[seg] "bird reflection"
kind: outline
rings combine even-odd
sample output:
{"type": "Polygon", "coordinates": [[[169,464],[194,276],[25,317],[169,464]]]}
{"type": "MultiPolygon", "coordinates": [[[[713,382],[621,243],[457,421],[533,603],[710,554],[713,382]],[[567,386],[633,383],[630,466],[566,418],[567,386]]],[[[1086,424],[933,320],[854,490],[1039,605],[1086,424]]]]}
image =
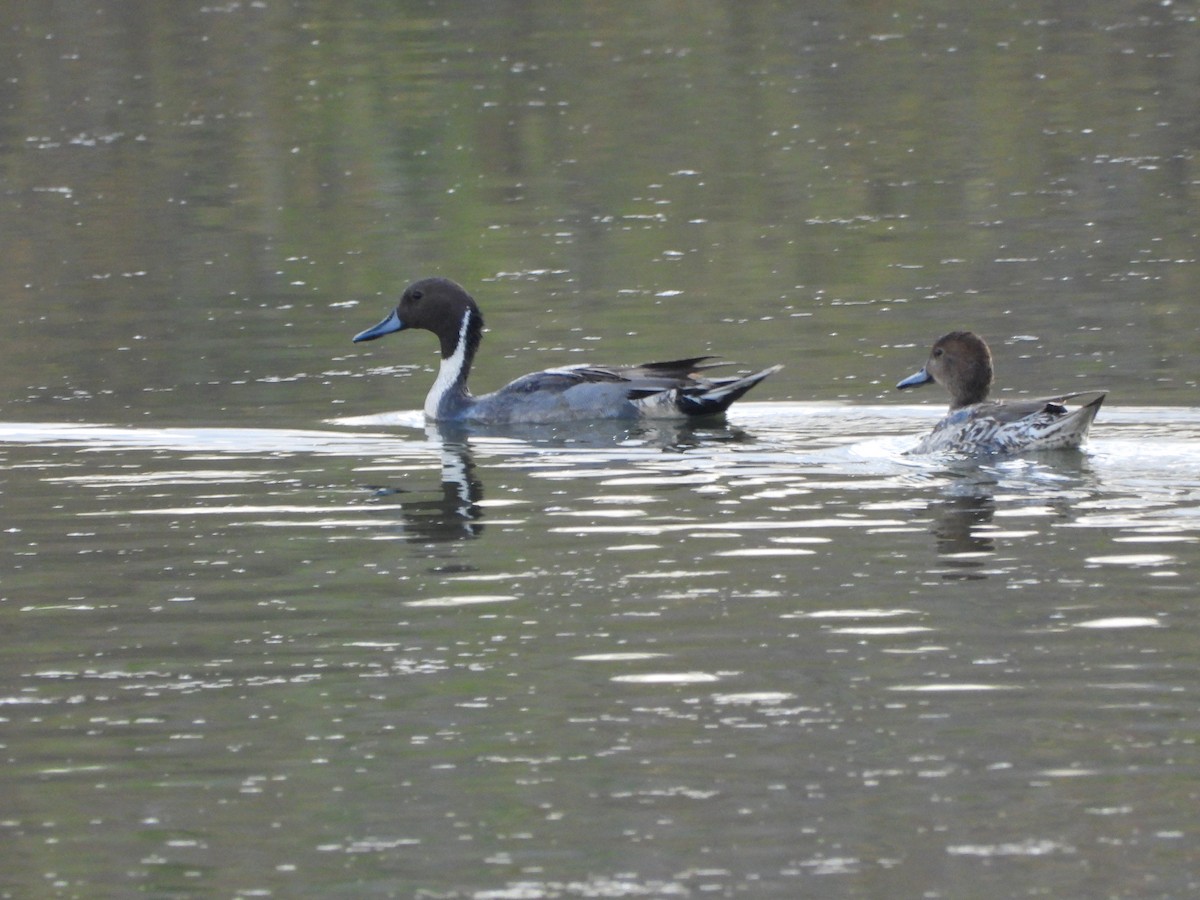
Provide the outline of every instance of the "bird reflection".
{"type": "Polygon", "coordinates": [[[1084,455],[1077,452],[1056,451],[1038,456],[1001,460],[983,465],[974,463],[950,469],[951,481],[940,499],[931,502],[926,509],[932,517],[931,530],[936,539],[938,554],[944,567],[940,572],[943,578],[971,580],[988,577],[986,566],[994,564],[996,530],[991,527],[996,513],[995,496],[998,486],[1003,485],[1004,504],[1008,509],[1026,502],[1055,511],[1065,519],[1072,517],[1074,503],[1094,490],[1095,477],[1084,455]]]}
{"type": "Polygon", "coordinates": [[[980,527],[990,525],[995,513],[995,503],[991,492],[972,492],[953,496],[931,503],[927,509],[933,517],[932,531],[936,538],[937,551],[951,570],[943,573],[945,579],[981,579],[985,577],[982,571],[986,561],[983,557],[992,555],[995,551],[994,539],[986,532],[980,533],[980,527]]]}
{"type": "Polygon", "coordinates": [[[665,452],[686,452],[715,442],[736,443],[753,441],[751,434],[720,421],[705,423],[637,421],[627,423],[599,421],[582,428],[578,425],[521,425],[477,427],[440,423],[426,423],[426,434],[441,456],[441,482],[438,491],[396,487],[377,487],[373,502],[393,508],[400,513],[402,538],[411,543],[448,543],[478,537],[484,530],[483,484],[477,475],[471,441],[510,440],[534,447],[576,448],[657,448],[665,452]]]}
{"type": "Polygon", "coordinates": [[[436,433],[443,442],[466,443],[470,437],[508,439],[531,445],[597,449],[642,446],[656,447],[666,452],[685,452],[711,443],[747,443],[755,440],[751,434],[716,417],[711,420],[596,420],[583,426],[575,422],[536,424],[522,423],[486,426],[442,423],[427,423],[427,431],[432,438],[436,433]]]}
{"type": "Polygon", "coordinates": [[[438,443],[441,460],[441,482],[439,491],[419,492],[396,488],[381,488],[376,491],[377,500],[399,498],[398,508],[403,515],[403,531],[405,540],[416,543],[439,543],[479,537],[483,530],[481,501],[483,496],[482,484],[475,474],[475,463],[468,443],[460,437],[439,435],[434,432],[429,436],[438,443]]]}

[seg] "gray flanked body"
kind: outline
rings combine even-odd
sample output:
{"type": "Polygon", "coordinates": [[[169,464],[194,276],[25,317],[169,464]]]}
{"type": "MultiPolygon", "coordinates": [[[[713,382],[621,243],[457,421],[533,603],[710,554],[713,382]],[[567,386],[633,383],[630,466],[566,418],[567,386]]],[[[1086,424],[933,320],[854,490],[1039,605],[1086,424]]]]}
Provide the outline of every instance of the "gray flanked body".
{"type": "Polygon", "coordinates": [[[536,424],[601,419],[669,418],[719,415],[755,385],[781,367],[777,365],[745,377],[709,378],[700,373],[716,365],[709,356],[614,368],[583,364],[526,374],[492,393],[473,397],[466,382],[482,337],[483,320],[477,304],[461,286],[445,278],[430,278],[413,283],[404,292],[395,310],[379,324],[353,337],[355,342],[369,341],[400,330],[421,329],[433,332],[440,340],[441,358],[438,374],[423,406],[426,417],[433,421],[500,425],[520,423],[536,424]]]}
{"type": "Polygon", "coordinates": [[[898,383],[897,389],[906,389],[937,381],[951,393],[950,411],[910,453],[954,452],[972,455],[1011,454],[1025,452],[1080,448],[1106,395],[1104,391],[1075,392],[1041,399],[1002,401],[987,400],[993,380],[993,366],[990,351],[983,339],[968,331],[956,331],[945,335],[935,342],[924,368],[898,383]]]}

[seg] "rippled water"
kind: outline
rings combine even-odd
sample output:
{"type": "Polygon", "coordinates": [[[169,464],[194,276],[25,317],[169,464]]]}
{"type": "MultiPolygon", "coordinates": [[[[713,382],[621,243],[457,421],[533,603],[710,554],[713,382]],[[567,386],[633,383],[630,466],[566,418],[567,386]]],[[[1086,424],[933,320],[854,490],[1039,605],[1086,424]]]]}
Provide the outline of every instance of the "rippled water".
{"type": "Polygon", "coordinates": [[[1197,890],[1197,588],[1200,292],[1194,84],[1200,20],[1189,3],[804,4],[770,1],[617,4],[397,2],[88,3],[0,4],[0,238],[0,505],[0,897],[409,897],[490,900],[590,897],[1181,897],[1197,890]],[[381,318],[407,281],[434,273],[457,278],[477,296],[490,328],[472,382],[482,391],[544,366],[718,353],[750,369],[785,363],[722,427],[438,433],[406,410],[421,406],[435,343],[427,334],[362,347],[349,338],[381,318]],[[1109,389],[1088,452],[968,463],[905,456],[945,397],[893,393],[940,333],[965,326],[988,337],[1004,396],[1109,389]]]}
{"type": "Polygon", "coordinates": [[[447,897],[723,896],[1178,895],[1196,887],[1197,680],[1195,578],[1200,532],[1200,416],[1190,409],[1105,407],[1087,452],[953,464],[903,455],[936,414],[930,407],[747,403],[726,427],[568,429],[506,434],[440,434],[409,413],[327,423],[313,430],[0,424],[0,452],[5,470],[3,711],[6,854],[26,860],[1,880],[9,894],[114,892],[447,897]]]}

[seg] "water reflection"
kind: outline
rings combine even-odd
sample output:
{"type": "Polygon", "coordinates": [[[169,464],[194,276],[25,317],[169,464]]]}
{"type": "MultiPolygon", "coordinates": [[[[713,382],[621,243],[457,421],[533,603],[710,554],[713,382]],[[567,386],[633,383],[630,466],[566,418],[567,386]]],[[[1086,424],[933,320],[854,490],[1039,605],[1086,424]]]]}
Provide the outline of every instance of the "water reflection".
{"type": "MultiPolygon", "coordinates": [[[[492,449],[499,445],[509,451],[522,447],[534,450],[541,464],[554,465],[556,459],[545,454],[578,449],[642,451],[647,449],[681,454],[712,444],[747,444],[755,439],[749,432],[722,422],[698,423],[680,422],[607,422],[485,427],[431,422],[424,425],[427,439],[440,458],[440,484],[436,490],[387,485],[367,485],[375,491],[371,502],[379,505],[390,504],[400,513],[402,538],[409,543],[443,543],[478,538],[485,529],[484,486],[476,462],[472,441],[492,449]]],[[[583,460],[570,456],[565,462],[578,466],[583,460]]]]}
{"type": "Polygon", "coordinates": [[[439,489],[415,492],[407,488],[384,486],[375,487],[374,503],[394,502],[401,515],[404,540],[415,543],[442,543],[479,537],[484,528],[482,506],[483,486],[476,474],[476,466],[469,444],[460,436],[448,436],[431,427],[428,433],[431,442],[437,446],[441,464],[439,489]]]}
{"type": "MultiPolygon", "coordinates": [[[[6,646],[8,793],[27,783],[63,785],[8,815],[18,839],[76,840],[75,810],[109,828],[122,872],[221,864],[230,854],[186,842],[240,842],[267,829],[228,810],[263,797],[288,815],[288,839],[263,845],[285,866],[310,865],[294,847],[318,847],[312,884],[341,885],[348,854],[376,886],[413,861],[428,885],[467,862],[513,859],[512,880],[485,875],[450,895],[542,895],[592,892],[685,893],[726,887],[718,875],[622,874],[620,883],[581,870],[639,839],[683,856],[714,846],[720,873],[745,865],[726,835],[796,834],[796,822],[814,821],[840,841],[839,811],[868,791],[896,816],[888,831],[914,841],[902,824],[932,808],[912,801],[934,791],[951,813],[984,790],[990,808],[1019,808],[1031,792],[1076,790],[1097,811],[1126,804],[1120,774],[1136,776],[1148,817],[1191,822],[1191,807],[1176,817],[1178,733],[1195,727],[1193,590],[1200,493],[1196,417],[1128,409],[1105,425],[1088,456],[1068,454],[963,465],[902,455],[929,415],[885,407],[749,404],[731,425],[680,427],[658,423],[472,432],[424,426],[418,415],[362,430],[162,429],[0,423],[5,482],[3,622],[23,639],[6,646]],[[579,870],[534,876],[555,841],[583,860],[579,870]],[[126,834],[150,804],[162,826],[126,834]],[[722,825],[695,839],[684,819],[722,825]],[[346,809],[365,824],[348,834],[337,814],[346,809]],[[762,820],[740,825],[739,808],[761,810],[762,820]]],[[[1052,860],[1062,828],[1029,811],[990,830],[964,809],[935,837],[941,857],[1052,860]]],[[[861,864],[767,840],[763,865],[830,874],[861,864]]],[[[98,855],[83,835],[81,856],[90,865],[98,855]]],[[[919,855],[902,843],[887,859],[919,855]]],[[[805,894],[769,886],[769,897],[805,894]]]]}
{"type": "Polygon", "coordinates": [[[989,462],[956,461],[949,470],[950,480],[943,485],[940,497],[929,502],[925,509],[931,520],[930,530],[935,538],[937,553],[945,568],[937,571],[944,580],[977,580],[989,577],[988,565],[996,553],[998,538],[1019,538],[1029,536],[1031,532],[1000,528],[996,522],[998,498],[1006,516],[1026,515],[1069,521],[1074,518],[1074,506],[1101,489],[1097,476],[1091,469],[1085,452],[1071,450],[1050,452],[989,462]]]}
{"type": "MultiPolygon", "coordinates": [[[[757,439],[751,432],[719,419],[701,422],[682,420],[641,420],[603,420],[559,423],[487,425],[452,423],[427,423],[426,432],[431,441],[441,441],[444,445],[461,444],[466,447],[471,439],[484,441],[507,440],[537,447],[602,449],[609,448],[654,448],[669,452],[684,452],[711,444],[749,444],[757,439]]],[[[373,416],[342,421],[354,424],[375,424],[373,416]]]]}
{"type": "Polygon", "coordinates": [[[954,571],[941,573],[944,579],[980,579],[986,576],[982,572],[987,557],[995,552],[995,542],[991,535],[979,531],[980,527],[991,525],[995,512],[995,501],[991,492],[981,487],[977,491],[961,494],[954,494],[931,503],[928,509],[934,520],[932,530],[935,536],[938,553],[954,571]]]}

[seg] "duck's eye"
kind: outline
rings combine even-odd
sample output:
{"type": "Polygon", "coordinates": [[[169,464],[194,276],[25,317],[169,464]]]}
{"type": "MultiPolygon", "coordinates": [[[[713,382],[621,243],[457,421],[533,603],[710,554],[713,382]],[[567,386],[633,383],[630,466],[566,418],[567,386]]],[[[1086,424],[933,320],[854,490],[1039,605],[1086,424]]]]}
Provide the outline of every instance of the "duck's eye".
{"type": "Polygon", "coordinates": [[[410,293],[410,298],[413,300],[420,300],[423,296],[423,292],[419,290],[415,290],[410,293]]]}
{"type": "Polygon", "coordinates": [[[941,357],[944,352],[942,348],[935,348],[931,355],[935,358],[941,357]]]}

